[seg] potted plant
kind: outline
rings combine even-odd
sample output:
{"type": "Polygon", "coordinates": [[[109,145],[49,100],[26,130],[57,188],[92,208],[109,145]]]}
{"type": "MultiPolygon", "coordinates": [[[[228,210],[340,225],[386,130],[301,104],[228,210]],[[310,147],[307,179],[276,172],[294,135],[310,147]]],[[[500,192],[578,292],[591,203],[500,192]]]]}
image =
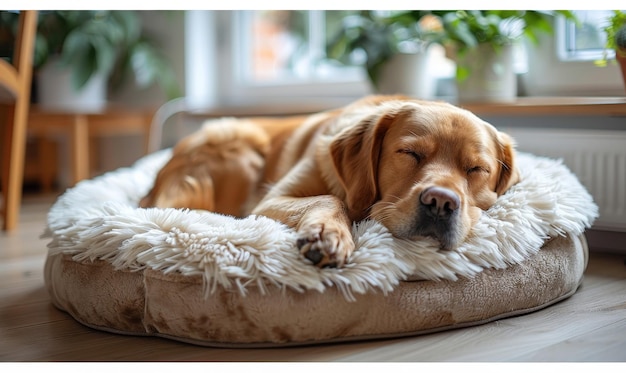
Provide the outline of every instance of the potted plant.
{"type": "Polygon", "coordinates": [[[169,98],[179,96],[180,92],[172,70],[167,61],[160,53],[156,42],[143,32],[139,15],[133,11],[99,11],[41,11],[39,18],[34,61],[37,77],[39,96],[40,100],[52,99],[52,103],[40,102],[43,106],[53,106],[60,109],[95,111],[102,109],[106,103],[106,93],[108,89],[115,90],[131,75],[138,86],[145,87],[158,83],[169,98]],[[92,90],[102,96],[89,101],[84,101],[92,90]],[[67,93],[71,97],[62,98],[62,92],[67,93]]]}
{"type": "Polygon", "coordinates": [[[625,87],[626,87],[626,13],[619,10],[613,10],[612,14],[607,20],[607,24],[603,29],[605,32],[607,37],[602,59],[596,62],[597,65],[602,66],[606,66],[607,62],[607,52],[611,50],[615,51],[615,58],[620,66],[625,87]]]}
{"type": "Polygon", "coordinates": [[[574,19],[573,13],[569,11],[493,10],[457,10],[453,11],[433,11],[432,13],[441,18],[446,36],[444,42],[448,56],[457,63],[456,77],[459,101],[510,102],[517,98],[517,81],[513,65],[513,45],[525,37],[536,43],[538,34],[542,32],[553,32],[551,18],[556,14],[561,14],[570,19],[574,19]]]}
{"type": "Polygon", "coordinates": [[[430,45],[439,41],[443,35],[440,23],[437,18],[423,11],[374,11],[364,10],[344,18],[340,28],[327,45],[327,57],[348,65],[364,65],[370,82],[378,93],[400,93],[420,97],[428,96],[425,73],[426,63],[426,53],[430,45]]]}

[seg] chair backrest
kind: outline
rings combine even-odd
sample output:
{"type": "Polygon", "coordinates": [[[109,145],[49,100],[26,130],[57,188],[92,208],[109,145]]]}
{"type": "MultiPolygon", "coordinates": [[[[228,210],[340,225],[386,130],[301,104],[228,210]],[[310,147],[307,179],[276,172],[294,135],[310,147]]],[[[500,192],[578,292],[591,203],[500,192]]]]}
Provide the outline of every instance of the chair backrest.
{"type": "Polygon", "coordinates": [[[0,115],[6,122],[2,127],[0,142],[2,146],[2,158],[0,178],[3,201],[2,211],[4,230],[13,230],[17,225],[21,200],[26,140],[26,129],[28,120],[32,75],[32,66],[37,25],[37,11],[20,11],[18,28],[15,43],[12,64],[0,58],[0,102],[9,103],[0,109],[6,109],[0,115]]]}
{"type": "Polygon", "coordinates": [[[30,87],[32,76],[33,50],[34,48],[37,24],[37,11],[30,10],[28,11],[20,11],[19,18],[19,23],[15,43],[13,59],[11,64],[4,60],[0,60],[0,101],[13,101],[19,94],[30,94],[30,87]]]}

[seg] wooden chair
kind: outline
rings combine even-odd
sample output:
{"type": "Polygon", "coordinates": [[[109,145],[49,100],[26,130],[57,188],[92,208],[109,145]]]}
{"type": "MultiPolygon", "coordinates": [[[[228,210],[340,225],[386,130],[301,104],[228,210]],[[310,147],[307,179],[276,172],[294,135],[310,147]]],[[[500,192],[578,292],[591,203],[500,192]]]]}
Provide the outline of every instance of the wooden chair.
{"type": "Polygon", "coordinates": [[[37,11],[19,11],[19,23],[15,45],[14,55],[12,64],[0,58],[0,103],[7,103],[6,120],[0,120],[5,130],[4,141],[2,145],[2,172],[1,176],[2,184],[3,203],[2,210],[4,230],[11,230],[17,228],[22,195],[24,164],[26,141],[26,133],[30,100],[34,48],[37,24],[37,11]]]}

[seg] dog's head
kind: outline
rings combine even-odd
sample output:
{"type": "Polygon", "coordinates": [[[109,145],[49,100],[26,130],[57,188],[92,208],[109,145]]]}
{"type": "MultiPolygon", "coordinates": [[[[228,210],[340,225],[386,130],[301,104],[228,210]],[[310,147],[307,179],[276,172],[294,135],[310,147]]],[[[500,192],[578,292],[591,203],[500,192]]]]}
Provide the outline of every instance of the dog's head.
{"type": "Polygon", "coordinates": [[[470,112],[445,103],[413,101],[391,101],[378,106],[378,112],[342,131],[330,145],[337,174],[346,192],[346,201],[350,218],[356,221],[370,216],[385,225],[395,236],[409,239],[424,235],[438,240],[442,249],[451,249],[462,243],[483,211],[493,205],[498,197],[520,179],[516,166],[513,140],[470,112]]]}

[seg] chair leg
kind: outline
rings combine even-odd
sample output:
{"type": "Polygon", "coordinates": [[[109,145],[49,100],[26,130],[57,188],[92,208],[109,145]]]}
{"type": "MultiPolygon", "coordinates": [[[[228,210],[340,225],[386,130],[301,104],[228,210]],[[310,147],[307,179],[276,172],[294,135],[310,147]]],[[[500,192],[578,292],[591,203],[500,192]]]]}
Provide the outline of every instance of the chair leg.
{"type": "Polygon", "coordinates": [[[0,190],[1,194],[0,205],[0,211],[2,227],[4,228],[6,217],[7,206],[6,205],[8,184],[9,164],[9,158],[11,151],[11,141],[12,133],[13,115],[12,113],[13,107],[8,105],[0,105],[0,114],[2,117],[0,131],[2,131],[0,139],[2,140],[2,151],[0,157],[0,190]]]}
{"type": "Polygon", "coordinates": [[[7,135],[5,139],[5,164],[3,172],[4,208],[4,216],[3,229],[8,231],[13,230],[17,227],[19,219],[19,211],[22,200],[22,195],[24,164],[26,140],[26,131],[28,111],[29,97],[21,97],[16,100],[14,109],[9,111],[9,118],[7,129],[7,135]]]}

